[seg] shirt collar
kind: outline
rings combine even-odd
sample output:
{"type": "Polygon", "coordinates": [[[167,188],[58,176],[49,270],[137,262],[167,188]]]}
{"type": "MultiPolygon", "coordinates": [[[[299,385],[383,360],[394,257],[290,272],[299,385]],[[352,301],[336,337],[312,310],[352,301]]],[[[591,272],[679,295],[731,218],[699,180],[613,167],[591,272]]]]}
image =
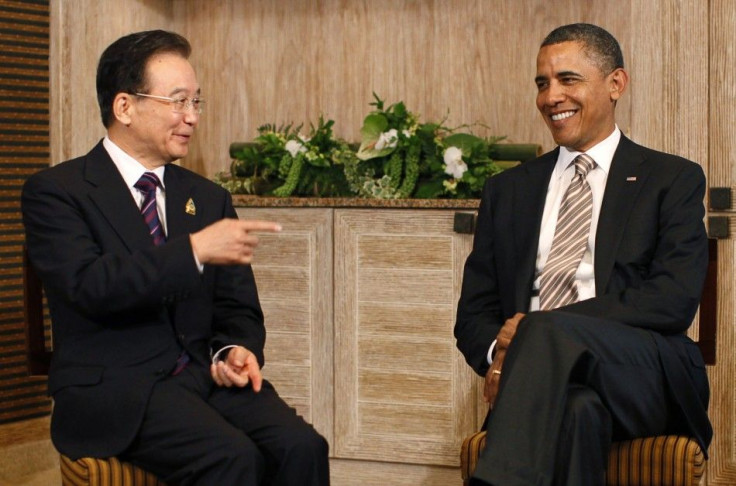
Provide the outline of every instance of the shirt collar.
{"type": "MultiPolygon", "coordinates": [[[[596,168],[600,168],[608,175],[613,157],[621,137],[621,132],[618,126],[616,125],[613,132],[605,139],[586,151],[585,153],[594,159],[596,163],[596,168]]],[[[583,152],[574,151],[560,145],[560,149],[553,177],[561,177],[565,171],[576,157],[583,152]]]]}
{"type": "Polygon", "coordinates": [[[161,189],[164,190],[164,181],[165,165],[152,170],[146,168],[117,145],[106,135],[103,140],[103,145],[113,161],[129,189],[133,190],[135,184],[145,172],[152,172],[156,174],[161,182],[161,189]]]}

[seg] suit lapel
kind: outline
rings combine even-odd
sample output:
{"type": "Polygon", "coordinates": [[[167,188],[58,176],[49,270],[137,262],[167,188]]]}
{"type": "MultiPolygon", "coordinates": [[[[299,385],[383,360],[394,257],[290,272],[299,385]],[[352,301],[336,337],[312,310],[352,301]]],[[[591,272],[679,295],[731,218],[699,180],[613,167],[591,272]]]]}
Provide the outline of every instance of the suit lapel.
{"type": "Polygon", "coordinates": [[[202,207],[198,212],[197,204],[201,205],[204,201],[199,201],[194,187],[190,178],[185,177],[186,173],[177,166],[167,165],[164,177],[164,183],[166,190],[166,213],[168,237],[191,233],[201,229],[199,222],[202,207]]]}
{"type": "Polygon", "coordinates": [[[126,247],[131,251],[135,249],[151,245],[152,241],[148,228],[130,193],[128,187],[101,142],[88,154],[85,170],[86,181],[92,186],[89,192],[89,197],[114,229],[126,247]]]}
{"type": "Polygon", "coordinates": [[[595,269],[596,291],[599,295],[605,292],[608,284],[617,252],[623,236],[622,228],[625,228],[637,198],[639,192],[644,185],[649,174],[649,169],[644,157],[636,144],[622,135],[621,139],[613,158],[607,181],[598,222],[595,245],[595,269]]]}
{"type": "Polygon", "coordinates": [[[541,222],[550,178],[558,156],[559,148],[542,156],[541,158],[523,165],[520,176],[514,183],[514,198],[512,212],[515,216],[512,222],[515,246],[517,252],[518,272],[516,279],[516,309],[528,309],[531,296],[532,285],[535,270],[541,222]]]}

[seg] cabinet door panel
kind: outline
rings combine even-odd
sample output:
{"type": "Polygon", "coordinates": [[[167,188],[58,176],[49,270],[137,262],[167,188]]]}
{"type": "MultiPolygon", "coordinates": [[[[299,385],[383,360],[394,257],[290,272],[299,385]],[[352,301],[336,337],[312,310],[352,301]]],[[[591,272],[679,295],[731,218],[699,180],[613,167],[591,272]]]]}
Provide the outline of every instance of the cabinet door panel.
{"type": "Polygon", "coordinates": [[[281,396],[332,443],[333,423],[333,357],[332,282],[332,209],[286,208],[238,208],[239,218],[271,220],[281,223],[283,231],[275,234],[265,233],[258,235],[260,242],[254,257],[253,266],[267,330],[264,377],[273,383],[281,396]]]}
{"type": "Polygon", "coordinates": [[[472,244],[472,236],[455,234],[452,229],[454,212],[449,210],[345,210],[335,210],[335,371],[336,375],[335,456],[342,458],[455,466],[459,464],[458,452],[462,439],[476,429],[479,401],[475,377],[454,345],[453,328],[462,275],[462,266],[472,244]]]}

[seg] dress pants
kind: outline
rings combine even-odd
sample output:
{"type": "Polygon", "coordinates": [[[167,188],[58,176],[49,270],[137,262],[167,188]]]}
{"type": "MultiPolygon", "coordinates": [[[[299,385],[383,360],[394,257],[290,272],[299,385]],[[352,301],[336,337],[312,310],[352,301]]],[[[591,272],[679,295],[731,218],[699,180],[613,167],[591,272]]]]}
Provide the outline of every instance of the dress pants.
{"type": "Polygon", "coordinates": [[[651,331],[630,327],[617,322],[558,311],[529,313],[520,323],[504,361],[498,397],[487,421],[487,445],[479,460],[472,484],[487,484],[504,486],[557,485],[595,486],[605,484],[605,469],[611,441],[666,433],[670,412],[668,390],[656,343],[651,331]]]}
{"type": "Polygon", "coordinates": [[[120,457],[153,473],[168,484],[176,485],[271,486],[329,486],[328,445],[326,440],[320,435],[280,398],[271,384],[264,380],[261,391],[256,393],[250,388],[228,388],[216,386],[206,366],[191,363],[179,375],[167,377],[154,386],[142,425],[134,442],[120,457]]]}

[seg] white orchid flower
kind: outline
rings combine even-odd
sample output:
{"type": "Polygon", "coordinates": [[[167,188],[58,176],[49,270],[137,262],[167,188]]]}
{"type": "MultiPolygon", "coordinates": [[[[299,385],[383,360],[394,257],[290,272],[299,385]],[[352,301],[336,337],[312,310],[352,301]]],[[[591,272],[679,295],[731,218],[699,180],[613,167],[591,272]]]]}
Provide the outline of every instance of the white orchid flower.
{"type": "Polygon", "coordinates": [[[375,144],[374,149],[377,150],[381,150],[385,148],[392,148],[397,146],[398,140],[398,133],[396,129],[391,129],[387,131],[382,133],[381,133],[378,139],[375,144]]]}
{"type": "Polygon", "coordinates": [[[296,140],[290,140],[286,142],[284,149],[290,153],[293,158],[299,153],[303,153],[307,151],[307,148],[300,142],[296,140]]]}
{"type": "Polygon", "coordinates": [[[453,176],[454,179],[461,179],[468,168],[467,164],[462,159],[462,151],[459,147],[450,146],[444,152],[443,157],[445,164],[445,173],[453,176]]]}

